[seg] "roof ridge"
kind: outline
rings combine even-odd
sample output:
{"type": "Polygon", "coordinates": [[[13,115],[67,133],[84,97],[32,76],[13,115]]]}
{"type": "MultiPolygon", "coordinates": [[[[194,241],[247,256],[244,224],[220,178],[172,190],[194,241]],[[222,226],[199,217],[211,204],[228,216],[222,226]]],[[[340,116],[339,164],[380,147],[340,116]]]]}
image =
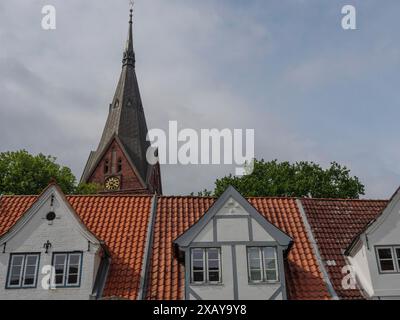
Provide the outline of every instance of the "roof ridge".
{"type": "Polygon", "coordinates": [[[354,199],[336,198],[315,198],[299,197],[298,199],[302,200],[321,201],[341,201],[352,202],[350,201],[359,202],[386,202],[390,200],[388,199],[354,199]]]}

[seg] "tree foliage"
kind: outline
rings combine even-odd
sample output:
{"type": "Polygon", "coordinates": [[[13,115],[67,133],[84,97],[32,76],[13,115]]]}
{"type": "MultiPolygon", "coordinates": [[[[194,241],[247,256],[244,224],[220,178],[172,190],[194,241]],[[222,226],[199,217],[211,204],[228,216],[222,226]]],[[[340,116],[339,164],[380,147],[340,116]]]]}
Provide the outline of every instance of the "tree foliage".
{"type": "Polygon", "coordinates": [[[75,189],[74,194],[79,195],[84,195],[95,194],[99,193],[102,189],[102,187],[100,184],[92,183],[79,183],[75,189]]]}
{"type": "Polygon", "coordinates": [[[72,172],[68,167],[62,166],[56,163],[56,158],[52,156],[48,155],[39,154],[35,156],[30,154],[25,150],[0,153],[0,194],[14,194],[18,195],[39,194],[54,179],[65,194],[71,194],[77,192],[82,193],[90,193],[94,190],[94,186],[88,185],[82,185],[76,186],[76,179],[72,172]]]}
{"type": "Polygon", "coordinates": [[[297,162],[292,164],[288,162],[278,162],[277,160],[266,162],[263,159],[254,161],[254,170],[252,174],[240,177],[236,177],[231,175],[216,180],[213,195],[220,196],[229,185],[234,186],[243,196],[280,196],[303,197],[326,198],[358,198],[364,194],[364,186],[356,176],[351,176],[349,169],[333,161],[328,169],[324,169],[319,165],[312,162],[297,162]]]}

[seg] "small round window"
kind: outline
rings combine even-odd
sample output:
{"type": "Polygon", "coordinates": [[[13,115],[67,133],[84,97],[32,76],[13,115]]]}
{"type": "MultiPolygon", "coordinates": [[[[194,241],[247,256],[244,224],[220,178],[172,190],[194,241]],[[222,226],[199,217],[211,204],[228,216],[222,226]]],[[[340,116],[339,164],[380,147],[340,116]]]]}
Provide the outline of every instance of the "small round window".
{"type": "Polygon", "coordinates": [[[48,221],[53,221],[56,217],[56,216],[55,212],[52,211],[47,213],[46,218],[48,221]]]}

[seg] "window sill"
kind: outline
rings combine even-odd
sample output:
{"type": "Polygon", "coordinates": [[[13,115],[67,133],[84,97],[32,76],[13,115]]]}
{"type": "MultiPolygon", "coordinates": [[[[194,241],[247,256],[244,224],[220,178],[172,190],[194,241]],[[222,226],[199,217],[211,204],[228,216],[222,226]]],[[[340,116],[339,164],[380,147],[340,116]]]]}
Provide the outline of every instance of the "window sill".
{"type": "Polygon", "coordinates": [[[36,286],[34,287],[7,287],[4,289],[9,290],[22,290],[31,289],[35,289],[38,287],[36,286]]]}
{"type": "Polygon", "coordinates": [[[269,285],[276,285],[280,284],[280,281],[270,281],[268,282],[262,281],[258,282],[248,282],[248,285],[254,286],[269,285]]]}
{"type": "Polygon", "coordinates": [[[217,283],[208,283],[204,282],[206,283],[190,283],[190,286],[200,287],[215,286],[221,286],[225,285],[221,282],[217,283]]]}

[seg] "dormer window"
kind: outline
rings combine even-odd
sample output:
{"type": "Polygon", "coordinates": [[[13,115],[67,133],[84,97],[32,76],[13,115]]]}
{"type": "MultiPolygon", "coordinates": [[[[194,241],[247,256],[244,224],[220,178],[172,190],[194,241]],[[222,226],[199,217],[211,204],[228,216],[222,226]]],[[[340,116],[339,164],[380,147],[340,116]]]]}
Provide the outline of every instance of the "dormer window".
{"type": "Polygon", "coordinates": [[[21,288],[35,288],[37,283],[37,279],[39,259],[39,253],[35,253],[33,254],[11,254],[10,259],[9,269],[7,283],[7,288],[14,288],[12,289],[21,288]]]}
{"type": "Polygon", "coordinates": [[[69,253],[53,253],[53,264],[55,272],[55,285],[58,287],[80,287],[80,281],[82,258],[82,252],[71,252],[69,253]]]}
{"type": "Polygon", "coordinates": [[[400,246],[397,247],[391,246],[383,247],[377,247],[376,249],[376,253],[378,262],[379,270],[380,273],[399,273],[400,271],[400,246]]]}
{"type": "Polygon", "coordinates": [[[195,284],[216,284],[221,282],[221,269],[220,248],[192,248],[191,251],[191,282],[195,284]]]}
{"type": "Polygon", "coordinates": [[[248,247],[247,251],[248,259],[248,265],[249,279],[250,283],[273,282],[279,281],[278,276],[277,253],[275,247],[248,247]]]}

